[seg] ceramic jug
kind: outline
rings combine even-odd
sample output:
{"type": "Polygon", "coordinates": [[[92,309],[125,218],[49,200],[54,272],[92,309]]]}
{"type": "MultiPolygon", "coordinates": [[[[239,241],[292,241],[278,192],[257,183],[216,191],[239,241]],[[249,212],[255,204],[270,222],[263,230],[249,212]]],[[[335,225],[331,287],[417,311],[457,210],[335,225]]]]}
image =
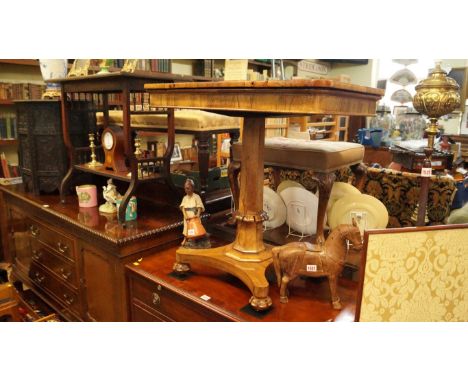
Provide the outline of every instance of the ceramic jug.
{"type": "Polygon", "coordinates": [[[88,207],[96,207],[98,203],[97,202],[97,190],[95,185],[91,185],[87,184],[89,185],[81,185],[76,187],[76,191],[78,196],[79,206],[87,208],[88,207]]]}

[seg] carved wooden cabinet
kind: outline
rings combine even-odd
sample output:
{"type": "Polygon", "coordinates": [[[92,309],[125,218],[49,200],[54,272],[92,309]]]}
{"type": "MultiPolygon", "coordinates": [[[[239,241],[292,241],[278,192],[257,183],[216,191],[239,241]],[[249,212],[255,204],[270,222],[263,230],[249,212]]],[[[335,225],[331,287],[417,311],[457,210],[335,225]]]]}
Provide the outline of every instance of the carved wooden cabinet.
{"type": "MultiPolygon", "coordinates": [[[[68,163],[67,154],[63,139],[60,100],[31,100],[29,101],[19,101],[15,102],[17,114],[19,149],[19,162],[24,184],[28,190],[38,194],[42,192],[48,193],[58,190],[61,181],[68,169],[68,163]]],[[[87,133],[95,124],[93,115],[87,111],[87,103],[79,102],[80,107],[78,107],[70,113],[70,128],[72,140],[78,144],[87,145],[87,133]]]]}
{"type": "Polygon", "coordinates": [[[124,272],[125,265],[155,253],[169,245],[173,246],[182,240],[180,212],[176,208],[152,209],[143,202],[139,205],[138,220],[124,230],[114,219],[99,215],[97,208],[79,209],[76,197],[68,197],[67,204],[61,204],[58,195],[36,195],[24,192],[21,185],[0,186],[0,224],[4,254],[7,261],[13,263],[13,277],[29,287],[66,320],[75,321],[128,321],[128,311],[124,272]]]}

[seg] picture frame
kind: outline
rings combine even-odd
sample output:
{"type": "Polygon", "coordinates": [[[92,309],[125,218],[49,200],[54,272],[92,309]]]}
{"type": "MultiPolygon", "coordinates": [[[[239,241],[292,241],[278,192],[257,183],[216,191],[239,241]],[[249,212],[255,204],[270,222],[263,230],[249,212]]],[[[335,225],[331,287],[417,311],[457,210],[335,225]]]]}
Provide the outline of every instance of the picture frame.
{"type": "Polygon", "coordinates": [[[408,111],[408,106],[400,105],[395,105],[393,109],[393,114],[395,117],[399,115],[404,114],[408,111]]]}
{"type": "Polygon", "coordinates": [[[124,64],[121,70],[121,72],[132,73],[134,73],[136,69],[139,59],[126,59],[124,62],[124,64]]]}
{"type": "Polygon", "coordinates": [[[229,156],[231,145],[231,139],[230,137],[228,138],[224,138],[221,143],[221,152],[224,154],[228,154],[229,156]]]}
{"type": "Polygon", "coordinates": [[[89,69],[90,65],[90,59],[75,59],[69,72],[67,76],[68,77],[72,77],[87,76],[88,74],[89,69]]]}
{"type": "Polygon", "coordinates": [[[452,68],[447,76],[453,79],[457,82],[460,87],[459,91],[460,95],[460,108],[454,111],[460,111],[465,112],[466,100],[468,96],[468,68],[464,67],[460,68],[452,68]]]}
{"type": "Polygon", "coordinates": [[[248,79],[247,68],[248,70],[248,60],[244,59],[225,59],[224,78],[225,81],[234,80],[242,80],[244,81],[248,79]]]}
{"type": "Polygon", "coordinates": [[[156,157],[157,155],[157,149],[158,141],[156,140],[149,140],[146,142],[147,148],[147,149],[153,157],[156,157]]]}
{"type": "Polygon", "coordinates": [[[460,127],[460,133],[458,134],[464,135],[468,135],[468,110],[466,107],[465,110],[463,113],[461,122],[460,127]]]}
{"type": "Polygon", "coordinates": [[[174,148],[171,159],[171,163],[184,160],[183,159],[182,152],[178,143],[176,143],[175,145],[174,143],[174,148]]]}

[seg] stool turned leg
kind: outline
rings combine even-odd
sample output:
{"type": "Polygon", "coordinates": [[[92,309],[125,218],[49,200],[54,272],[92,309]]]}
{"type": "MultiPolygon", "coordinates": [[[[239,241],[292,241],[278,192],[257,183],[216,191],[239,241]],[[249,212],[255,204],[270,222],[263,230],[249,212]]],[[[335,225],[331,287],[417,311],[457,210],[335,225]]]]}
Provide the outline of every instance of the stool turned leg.
{"type": "Polygon", "coordinates": [[[325,242],[324,235],[324,224],[325,216],[330,195],[333,184],[336,176],[335,177],[334,171],[330,173],[316,173],[315,176],[318,182],[319,192],[319,197],[317,219],[316,244],[321,245],[325,242]]]}
{"type": "Polygon", "coordinates": [[[365,178],[365,176],[367,172],[367,168],[363,163],[359,163],[354,165],[350,166],[350,168],[355,177],[355,187],[361,190],[363,185],[362,184],[365,178]]]}

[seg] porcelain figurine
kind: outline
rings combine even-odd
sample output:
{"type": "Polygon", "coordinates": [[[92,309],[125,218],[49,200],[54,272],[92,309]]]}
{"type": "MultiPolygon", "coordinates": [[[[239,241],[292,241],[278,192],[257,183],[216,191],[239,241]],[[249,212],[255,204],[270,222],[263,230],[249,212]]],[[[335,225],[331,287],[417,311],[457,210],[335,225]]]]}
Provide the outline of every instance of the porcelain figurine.
{"type": "Polygon", "coordinates": [[[116,213],[117,209],[116,204],[116,200],[121,198],[120,194],[117,190],[115,185],[113,183],[112,179],[108,179],[107,186],[103,186],[103,196],[106,202],[99,207],[99,211],[105,213],[111,214],[116,213]]]}
{"type": "Polygon", "coordinates": [[[186,194],[182,200],[181,204],[179,206],[183,214],[184,220],[184,226],[183,231],[184,239],[182,243],[182,247],[193,248],[210,248],[211,246],[208,236],[201,222],[200,216],[205,209],[202,201],[199,195],[194,192],[194,183],[192,179],[186,179],[184,186],[184,190],[186,194]]]}

